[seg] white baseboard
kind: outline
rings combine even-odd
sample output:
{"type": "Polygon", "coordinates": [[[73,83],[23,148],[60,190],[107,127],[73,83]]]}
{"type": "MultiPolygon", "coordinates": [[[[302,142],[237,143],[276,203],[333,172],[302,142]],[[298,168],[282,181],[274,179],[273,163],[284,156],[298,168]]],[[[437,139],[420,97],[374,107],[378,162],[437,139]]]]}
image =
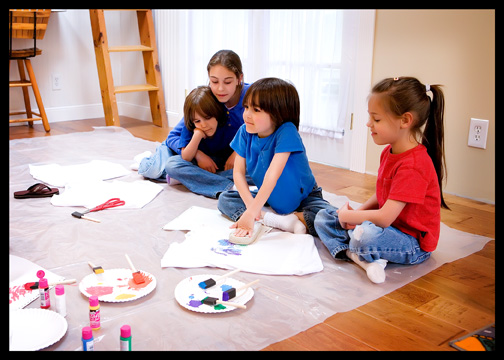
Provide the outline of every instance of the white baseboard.
{"type": "MultiPolygon", "coordinates": [[[[97,118],[104,117],[103,105],[100,103],[94,104],[58,107],[46,107],[45,109],[49,122],[50,123],[97,118]]],[[[137,119],[150,122],[152,118],[150,111],[150,107],[137,105],[123,102],[118,102],[118,110],[120,116],[126,116],[137,119]]],[[[168,127],[174,127],[180,120],[182,116],[178,113],[167,111],[168,123],[168,127]]],[[[27,123],[12,123],[11,126],[24,125],[27,123]]],[[[13,116],[12,119],[26,117],[24,114],[16,117],[13,116]]],[[[11,112],[20,111],[26,111],[23,109],[18,110],[10,110],[11,112]]],[[[32,111],[39,112],[37,108],[32,111]]]]}

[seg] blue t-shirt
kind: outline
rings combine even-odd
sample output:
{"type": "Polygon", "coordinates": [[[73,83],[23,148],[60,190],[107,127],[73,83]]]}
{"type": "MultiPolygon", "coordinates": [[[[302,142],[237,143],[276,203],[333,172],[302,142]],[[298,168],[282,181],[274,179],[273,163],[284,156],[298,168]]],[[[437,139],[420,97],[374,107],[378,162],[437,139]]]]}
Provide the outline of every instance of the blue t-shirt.
{"type": "Polygon", "coordinates": [[[274,133],[265,138],[259,138],[257,134],[251,134],[246,131],[245,125],[241,126],[231,144],[233,150],[246,159],[247,171],[254,181],[257,187],[261,187],[266,173],[275,154],[285,152],[291,153],[283,171],[278,180],[267,202],[278,214],[286,214],[295,211],[303,200],[310,194],[315,184],[315,179],[311,170],[302,140],[294,124],[290,122],[285,122],[274,133]]]}
{"type": "MultiPolygon", "coordinates": [[[[222,104],[226,112],[227,118],[227,123],[221,128],[219,128],[213,138],[217,137],[229,145],[229,144],[240,127],[244,123],[243,118],[244,109],[242,103],[245,94],[250,85],[251,84],[244,84],[240,94],[240,98],[237,104],[232,109],[228,109],[222,104]],[[216,134],[222,132],[226,134],[216,134]]],[[[166,146],[167,146],[177,153],[181,155],[181,149],[189,143],[192,137],[193,133],[187,130],[184,123],[184,116],[175,127],[170,132],[165,142],[166,146]]],[[[210,156],[215,152],[222,152],[220,146],[214,149],[213,146],[216,141],[211,141],[204,145],[202,140],[198,149],[210,156]]],[[[226,160],[232,152],[230,149],[229,155],[227,155],[226,160]]]]}

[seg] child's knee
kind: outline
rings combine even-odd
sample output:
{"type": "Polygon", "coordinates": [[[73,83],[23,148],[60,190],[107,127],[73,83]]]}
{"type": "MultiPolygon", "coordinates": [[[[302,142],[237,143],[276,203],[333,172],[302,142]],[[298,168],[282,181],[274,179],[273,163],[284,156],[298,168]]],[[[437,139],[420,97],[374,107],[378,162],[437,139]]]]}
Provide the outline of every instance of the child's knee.
{"type": "Polygon", "coordinates": [[[337,220],[337,214],[335,209],[321,209],[316,215],[314,221],[314,225],[317,226],[323,226],[328,222],[333,222],[337,220]]]}
{"type": "Polygon", "coordinates": [[[377,238],[383,230],[383,229],[377,226],[370,221],[366,221],[361,224],[356,226],[354,230],[349,231],[350,239],[350,247],[358,247],[367,246],[373,243],[377,238]]]}

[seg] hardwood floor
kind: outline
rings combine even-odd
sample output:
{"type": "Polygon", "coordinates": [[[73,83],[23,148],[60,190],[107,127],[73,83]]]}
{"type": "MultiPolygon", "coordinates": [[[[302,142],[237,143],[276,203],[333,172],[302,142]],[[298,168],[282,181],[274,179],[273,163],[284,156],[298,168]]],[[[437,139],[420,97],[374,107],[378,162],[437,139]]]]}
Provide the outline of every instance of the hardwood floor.
{"type": "MultiPolygon", "coordinates": [[[[451,263],[445,264],[428,274],[382,297],[351,311],[335,314],[322,323],[287,339],[268,346],[264,350],[450,350],[449,341],[481,328],[495,321],[495,240],[487,243],[481,251],[451,263]]],[[[445,198],[452,211],[442,209],[442,221],[448,226],[463,231],[495,238],[495,206],[447,194],[445,198]]],[[[374,193],[376,177],[311,162],[311,167],[319,185],[327,191],[346,196],[355,201],[363,202],[374,193]]],[[[9,127],[9,139],[43,136],[52,136],[80,131],[91,131],[93,126],[105,126],[104,118],[86,120],[51,123],[51,133],[46,133],[41,124],[35,124],[33,128],[26,126],[9,127]]],[[[167,136],[169,129],[162,129],[144,121],[121,117],[121,125],[135,136],[148,140],[162,142],[167,136]]]]}

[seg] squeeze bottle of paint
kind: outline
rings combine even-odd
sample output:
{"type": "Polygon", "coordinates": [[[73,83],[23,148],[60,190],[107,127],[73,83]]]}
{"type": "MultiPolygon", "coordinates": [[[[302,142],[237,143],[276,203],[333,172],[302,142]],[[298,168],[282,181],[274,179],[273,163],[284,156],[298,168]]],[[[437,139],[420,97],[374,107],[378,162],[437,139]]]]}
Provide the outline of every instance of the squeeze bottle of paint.
{"type": "Polygon", "coordinates": [[[123,325],[120,329],[120,351],[131,351],[131,342],[132,338],[131,333],[131,327],[128,325],[123,325]]]}
{"type": "Polygon", "coordinates": [[[50,296],[48,282],[46,278],[40,278],[39,281],[39,287],[40,303],[40,307],[43,309],[48,309],[50,306],[50,296]]]}
{"type": "Polygon", "coordinates": [[[82,330],[82,335],[83,351],[94,351],[94,341],[91,327],[84,327],[82,330]]]}
{"type": "Polygon", "coordinates": [[[66,317],[66,297],[64,287],[64,285],[56,285],[55,288],[55,302],[56,312],[57,312],[64,317],[66,317]]]}
{"type": "Polygon", "coordinates": [[[101,325],[100,324],[100,307],[99,303],[98,298],[97,296],[91,296],[89,299],[89,305],[90,313],[89,311],[90,322],[90,326],[92,330],[96,330],[100,329],[101,325]]]}

